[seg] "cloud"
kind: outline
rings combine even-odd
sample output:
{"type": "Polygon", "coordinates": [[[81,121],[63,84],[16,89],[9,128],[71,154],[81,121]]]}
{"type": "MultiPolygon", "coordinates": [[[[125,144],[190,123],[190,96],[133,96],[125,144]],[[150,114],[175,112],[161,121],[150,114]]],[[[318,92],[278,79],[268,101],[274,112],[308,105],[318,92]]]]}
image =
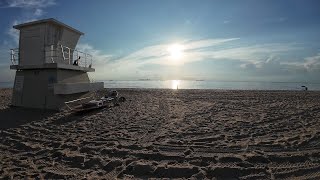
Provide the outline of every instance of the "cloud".
{"type": "MultiPolygon", "coordinates": [[[[94,58],[94,64],[97,70],[99,79],[107,79],[102,76],[109,77],[116,77],[130,78],[139,76],[158,77],[162,74],[169,74],[178,70],[180,65],[185,65],[199,61],[215,61],[220,62],[224,61],[232,62],[240,68],[250,70],[254,72],[259,72],[263,74],[270,74],[278,72],[285,73],[288,71],[287,65],[283,64],[281,59],[279,57],[290,52],[295,51],[300,49],[299,45],[287,43],[272,43],[266,44],[244,45],[241,43],[239,38],[222,38],[218,39],[187,40],[179,43],[183,46],[183,56],[181,60],[173,61],[170,56],[170,53],[167,48],[173,44],[170,43],[156,44],[139,49],[127,55],[119,56],[109,54],[105,54],[101,51],[95,49],[91,46],[87,44],[81,44],[78,49],[86,50],[89,52],[93,52],[94,58]]],[[[291,70],[295,68],[290,65],[291,70]]]]}
{"type": "MultiPolygon", "coordinates": [[[[293,44],[284,44],[278,43],[267,44],[253,45],[241,46],[241,44],[237,43],[238,38],[231,38],[231,39],[198,41],[189,42],[184,46],[188,47],[184,53],[184,58],[181,60],[184,64],[193,62],[198,61],[215,60],[219,60],[223,59],[228,60],[234,60],[239,61],[245,63],[251,63],[258,64],[262,62],[271,55],[278,55],[299,49],[299,47],[293,44]],[[241,47],[235,47],[239,45],[241,47]]],[[[162,57],[161,59],[154,59],[153,63],[160,64],[166,64],[170,65],[170,60],[165,61],[162,57]]]]}
{"type": "Polygon", "coordinates": [[[194,50],[198,49],[207,48],[224,43],[237,40],[241,39],[239,38],[227,38],[225,39],[207,39],[192,41],[188,41],[183,45],[185,50],[194,50]]]}
{"type": "Polygon", "coordinates": [[[94,62],[93,62],[96,66],[100,66],[105,64],[112,60],[112,55],[102,53],[101,51],[96,49],[92,46],[86,43],[81,43],[77,45],[76,49],[79,51],[90,54],[91,55],[94,57],[94,62]]]}
{"type": "Polygon", "coordinates": [[[2,5],[2,7],[13,8],[45,8],[56,4],[55,0],[6,0],[2,5]]]}
{"type": "MultiPolygon", "coordinates": [[[[91,75],[90,75],[92,80],[101,79],[103,80],[108,79],[109,75],[111,75],[111,72],[112,70],[110,66],[110,62],[113,58],[113,55],[103,53],[103,52],[86,43],[81,43],[77,45],[76,50],[80,51],[81,52],[90,54],[92,57],[92,67],[95,68],[96,72],[91,75]]],[[[81,59],[85,59],[83,58],[83,54],[79,54],[81,57],[82,55],[81,59]]]]}
{"type": "Polygon", "coordinates": [[[18,45],[19,41],[19,31],[16,29],[12,28],[12,26],[19,24],[20,23],[16,20],[14,20],[11,25],[11,29],[10,27],[7,32],[7,33],[12,40],[13,40],[15,45],[18,45]]]}
{"type": "Polygon", "coordinates": [[[224,19],[223,24],[228,24],[232,21],[226,20],[225,20],[224,19]]]}
{"type": "MultiPolygon", "coordinates": [[[[203,78],[211,78],[208,76],[214,76],[218,78],[217,74],[208,73],[205,69],[193,71],[192,65],[188,64],[200,61],[211,61],[228,65],[224,65],[226,69],[232,69],[232,71],[240,71],[235,73],[247,72],[253,74],[255,78],[263,77],[274,78],[278,75],[287,78],[290,76],[296,76],[297,73],[306,73],[307,69],[314,70],[320,67],[320,53],[314,56],[307,57],[299,61],[285,61],[282,57],[292,52],[300,49],[299,44],[281,43],[244,45],[239,38],[227,38],[223,39],[218,39],[187,40],[180,43],[184,48],[183,56],[181,60],[176,63],[170,58],[170,52],[167,50],[171,43],[156,44],[150,46],[144,47],[126,55],[109,54],[102,51],[87,43],[79,43],[76,48],[80,51],[88,53],[93,56],[93,67],[97,71],[94,73],[89,73],[93,80],[104,80],[108,79],[121,80],[133,80],[143,78],[166,79],[190,77],[195,76],[196,73],[209,74],[200,76],[203,78]],[[188,67],[188,71],[182,69],[188,67]]],[[[223,77],[225,71],[217,72],[223,77]]],[[[249,78],[252,76],[246,76],[249,78]]]]}
{"type": "Polygon", "coordinates": [[[278,54],[298,49],[298,47],[296,47],[292,44],[271,43],[273,44],[265,44],[251,45],[239,47],[229,48],[224,49],[212,52],[211,55],[215,58],[221,58],[232,59],[251,62],[257,63],[265,60],[265,58],[271,54],[278,54]]]}
{"type": "Polygon", "coordinates": [[[281,62],[281,65],[284,65],[288,67],[292,67],[290,68],[293,69],[305,72],[311,72],[320,73],[320,53],[317,54],[313,56],[310,56],[303,58],[299,61],[285,61],[281,62]]]}
{"type": "Polygon", "coordinates": [[[173,65],[178,65],[195,61],[203,60],[212,54],[210,48],[229,42],[234,41],[240,38],[229,38],[227,39],[207,39],[199,40],[193,41],[195,40],[190,40],[180,43],[184,52],[183,53],[182,61],[178,61],[174,62],[170,57],[170,53],[167,48],[172,45],[171,43],[159,44],[145,47],[132,53],[128,55],[114,60],[114,66],[120,66],[124,64],[129,65],[136,66],[134,67],[140,66],[146,64],[150,64],[173,65]]]}
{"type": "Polygon", "coordinates": [[[36,9],[34,13],[34,15],[38,17],[43,15],[44,13],[45,12],[41,9],[36,9]]]}
{"type": "Polygon", "coordinates": [[[319,71],[320,69],[320,53],[318,53],[318,54],[314,56],[308,57],[305,58],[305,63],[304,61],[303,65],[307,70],[314,71],[319,71]]]}
{"type": "Polygon", "coordinates": [[[11,24],[7,31],[7,34],[13,42],[13,45],[11,42],[11,46],[17,47],[19,42],[19,30],[13,28],[13,26],[23,23],[29,22],[37,20],[36,18],[27,19],[27,18],[23,20],[14,20],[11,24]]]}
{"type": "Polygon", "coordinates": [[[282,23],[287,21],[289,19],[286,17],[272,17],[274,18],[269,18],[265,19],[265,22],[270,23],[282,23]]]}
{"type": "Polygon", "coordinates": [[[271,55],[263,61],[257,62],[248,62],[240,65],[241,68],[257,77],[257,78],[262,77],[266,80],[275,81],[273,80],[280,81],[293,81],[298,82],[296,81],[307,82],[319,82],[320,70],[320,52],[316,55],[307,57],[295,60],[283,59],[278,56],[271,55]]]}
{"type": "Polygon", "coordinates": [[[265,75],[284,74],[289,72],[293,69],[288,67],[288,65],[281,64],[281,60],[278,56],[274,55],[271,55],[267,57],[266,56],[265,60],[254,62],[248,62],[244,64],[241,64],[240,67],[244,69],[258,73],[260,75],[265,75]]]}

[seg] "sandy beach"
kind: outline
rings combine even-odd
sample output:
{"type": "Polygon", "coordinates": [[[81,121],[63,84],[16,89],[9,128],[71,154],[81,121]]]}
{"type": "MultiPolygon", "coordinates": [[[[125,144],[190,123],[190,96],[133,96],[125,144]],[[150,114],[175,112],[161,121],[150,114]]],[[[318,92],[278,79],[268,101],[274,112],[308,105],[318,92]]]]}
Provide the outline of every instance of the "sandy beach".
{"type": "MultiPolygon", "coordinates": [[[[0,178],[8,179],[35,178],[94,179],[124,179],[128,178],[139,179],[155,178],[234,179],[320,179],[320,92],[302,91],[234,91],[212,90],[171,90],[125,89],[119,90],[120,95],[126,97],[127,101],[119,106],[99,110],[80,115],[73,114],[68,112],[54,112],[10,107],[11,89],[0,89],[0,178]]],[[[106,94],[102,90],[99,95],[106,94]]]]}

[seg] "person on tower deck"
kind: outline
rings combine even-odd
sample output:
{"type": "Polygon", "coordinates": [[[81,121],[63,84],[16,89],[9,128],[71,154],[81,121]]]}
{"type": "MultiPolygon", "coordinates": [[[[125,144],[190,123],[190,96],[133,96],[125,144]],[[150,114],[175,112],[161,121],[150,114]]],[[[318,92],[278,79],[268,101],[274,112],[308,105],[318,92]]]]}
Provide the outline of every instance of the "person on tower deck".
{"type": "Polygon", "coordinates": [[[78,59],[74,60],[73,65],[79,66],[77,65],[79,65],[80,57],[79,55],[78,59]]]}

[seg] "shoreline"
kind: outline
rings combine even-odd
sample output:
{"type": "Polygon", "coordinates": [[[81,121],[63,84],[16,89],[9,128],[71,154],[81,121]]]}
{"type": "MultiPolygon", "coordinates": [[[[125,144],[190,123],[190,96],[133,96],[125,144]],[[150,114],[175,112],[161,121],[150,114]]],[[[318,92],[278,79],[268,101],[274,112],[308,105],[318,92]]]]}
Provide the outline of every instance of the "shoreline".
{"type": "MultiPolygon", "coordinates": [[[[197,81],[177,80],[155,81],[140,81],[104,81],[104,87],[115,89],[130,89],[134,88],[143,89],[175,89],[179,86],[179,89],[205,89],[212,90],[216,89],[229,90],[280,90],[301,91],[305,89],[305,86],[308,87],[308,90],[315,91],[320,91],[320,83],[309,83],[287,82],[263,82],[249,81],[251,82],[241,81],[234,82],[232,81],[197,81]]],[[[1,85],[0,82],[0,87],[8,88],[12,88],[13,84],[6,83],[1,85]]]]}
{"type": "MultiPolygon", "coordinates": [[[[160,90],[177,91],[240,91],[238,92],[245,91],[250,91],[265,92],[269,92],[267,91],[274,92],[317,92],[315,93],[320,92],[320,90],[282,90],[270,90],[252,89],[188,89],[183,89],[161,88],[132,88],[128,87],[130,88],[105,88],[102,90],[100,91],[111,90],[124,90],[141,91],[156,91],[160,90]]],[[[0,91],[3,90],[13,90],[13,88],[1,88],[0,86],[0,91]]]]}

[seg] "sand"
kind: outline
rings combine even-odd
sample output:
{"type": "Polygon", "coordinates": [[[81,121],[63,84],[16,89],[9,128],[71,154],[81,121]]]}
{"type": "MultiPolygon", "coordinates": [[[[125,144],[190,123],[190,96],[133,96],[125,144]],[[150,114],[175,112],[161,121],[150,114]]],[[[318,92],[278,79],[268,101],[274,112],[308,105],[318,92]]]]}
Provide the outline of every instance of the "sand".
{"type": "Polygon", "coordinates": [[[151,90],[127,89],[119,90],[120,95],[125,96],[128,100],[119,106],[104,109],[80,115],[73,114],[66,112],[52,112],[9,107],[11,95],[11,89],[1,89],[0,94],[1,99],[0,106],[0,178],[47,178],[81,179],[85,178],[110,179],[122,179],[131,178],[135,179],[160,178],[229,179],[320,179],[320,92],[286,91],[231,91],[209,90],[151,90]]]}

